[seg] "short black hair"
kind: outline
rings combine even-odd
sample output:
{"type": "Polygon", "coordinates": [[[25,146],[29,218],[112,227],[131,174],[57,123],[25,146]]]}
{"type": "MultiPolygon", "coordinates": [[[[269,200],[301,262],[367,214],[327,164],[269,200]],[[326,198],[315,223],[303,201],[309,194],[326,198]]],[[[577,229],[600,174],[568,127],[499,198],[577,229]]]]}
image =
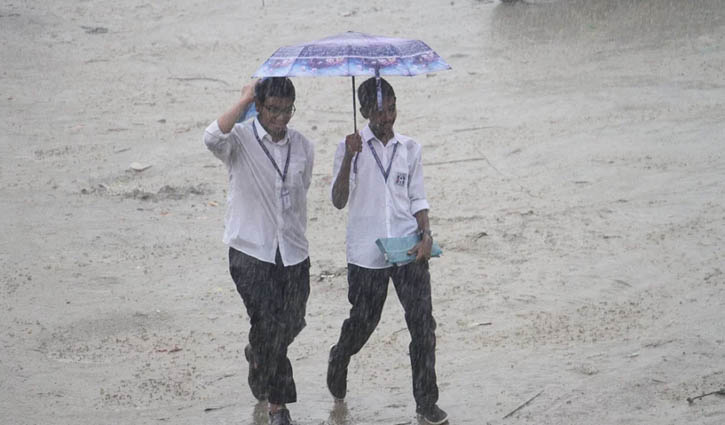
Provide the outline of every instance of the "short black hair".
{"type": "Polygon", "coordinates": [[[295,89],[291,80],[286,77],[268,77],[260,80],[255,86],[254,92],[255,96],[255,100],[263,104],[268,96],[274,97],[289,98],[293,101],[295,100],[295,89]]]}
{"type": "MultiPolygon", "coordinates": [[[[372,77],[360,84],[358,91],[358,97],[360,104],[361,110],[367,110],[377,104],[377,90],[376,77],[372,77]]],[[[380,78],[382,98],[390,97],[395,98],[395,94],[392,86],[384,79],[380,78]]]]}

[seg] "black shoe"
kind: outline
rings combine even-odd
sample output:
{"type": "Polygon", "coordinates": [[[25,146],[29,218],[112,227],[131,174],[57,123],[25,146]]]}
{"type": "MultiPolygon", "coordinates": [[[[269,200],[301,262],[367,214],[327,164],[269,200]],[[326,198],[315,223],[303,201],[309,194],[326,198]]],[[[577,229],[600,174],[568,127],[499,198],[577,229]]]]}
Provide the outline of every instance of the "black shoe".
{"type": "Polygon", "coordinates": [[[447,422],[448,418],[448,414],[444,411],[435,404],[429,407],[423,408],[419,406],[416,410],[416,413],[424,419],[428,423],[432,425],[438,425],[447,422]]]}
{"type": "Polygon", "coordinates": [[[249,364],[248,381],[249,386],[254,397],[259,401],[263,401],[267,399],[268,395],[268,387],[262,382],[256,362],[252,362],[253,353],[250,345],[249,344],[245,346],[244,351],[245,357],[249,364]]]}
{"type": "Polygon", "coordinates": [[[271,411],[269,414],[269,425],[291,425],[291,420],[289,412],[287,408],[282,408],[273,413],[271,411]]]}
{"type": "Polygon", "coordinates": [[[327,381],[328,389],[335,399],[340,400],[344,399],[346,394],[347,374],[347,361],[340,365],[338,362],[334,362],[332,354],[335,347],[333,344],[330,351],[330,355],[328,360],[327,381]]]}

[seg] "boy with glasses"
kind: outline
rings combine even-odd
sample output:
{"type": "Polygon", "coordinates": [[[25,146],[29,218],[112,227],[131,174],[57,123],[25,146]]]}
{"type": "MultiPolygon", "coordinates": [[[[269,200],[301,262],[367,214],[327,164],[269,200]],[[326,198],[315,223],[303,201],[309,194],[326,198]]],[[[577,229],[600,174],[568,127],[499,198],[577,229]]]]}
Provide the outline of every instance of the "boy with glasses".
{"type": "Polygon", "coordinates": [[[301,134],[287,126],[294,112],[295,90],[289,78],[273,77],[244,86],[240,99],[205,130],[204,141],[209,150],[226,165],[229,176],[229,193],[223,241],[229,246],[230,272],[250,319],[249,343],[245,348],[245,356],[249,364],[248,383],[253,394],[259,401],[268,400],[270,425],[290,425],[290,416],[285,404],[296,402],[296,390],[291,363],[287,356],[287,349],[305,325],[305,311],[309,293],[309,269],[308,242],[305,235],[307,220],[307,192],[310,186],[314,157],[313,144],[301,134]],[[241,123],[236,122],[253,102],[258,113],[255,119],[241,123]]]}
{"type": "Polygon", "coordinates": [[[339,341],[331,348],[327,373],[327,387],[336,399],[344,399],[347,387],[347,369],[351,357],[360,351],[378,324],[387,293],[388,283],[392,279],[398,297],[405,311],[405,318],[411,337],[409,350],[412,370],[413,390],[418,414],[431,425],[447,422],[447,414],[437,406],[438,392],[435,369],[435,321],[432,314],[431,290],[428,263],[432,248],[432,238],[428,217],[429,206],[424,191],[420,145],[411,138],[394,132],[393,128],[396,118],[396,98],[392,86],[384,79],[370,78],[361,84],[358,90],[361,116],[369,119],[369,124],[359,133],[350,134],[339,144],[335,157],[333,171],[332,202],[339,210],[349,203],[347,233],[348,299],[352,306],[349,317],[343,322],[339,341]],[[379,238],[402,237],[417,234],[422,238],[408,253],[416,256],[416,260],[403,266],[390,266],[374,242],[379,238]]]}

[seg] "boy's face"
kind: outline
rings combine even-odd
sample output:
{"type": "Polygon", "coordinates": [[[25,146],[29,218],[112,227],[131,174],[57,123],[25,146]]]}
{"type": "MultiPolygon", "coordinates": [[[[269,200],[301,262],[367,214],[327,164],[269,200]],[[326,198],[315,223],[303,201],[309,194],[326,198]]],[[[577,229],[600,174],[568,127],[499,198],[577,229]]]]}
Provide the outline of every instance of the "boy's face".
{"type": "Polygon", "coordinates": [[[396,102],[396,97],[383,97],[382,106],[382,110],[378,110],[377,104],[374,104],[369,110],[368,116],[369,120],[369,125],[375,136],[382,141],[386,142],[393,137],[393,126],[397,117],[396,102]]]}
{"type": "Polygon", "coordinates": [[[256,106],[258,113],[258,118],[260,123],[271,136],[276,140],[283,138],[286,132],[287,125],[295,111],[292,98],[288,98],[272,96],[267,96],[263,104],[257,102],[256,106]]]}

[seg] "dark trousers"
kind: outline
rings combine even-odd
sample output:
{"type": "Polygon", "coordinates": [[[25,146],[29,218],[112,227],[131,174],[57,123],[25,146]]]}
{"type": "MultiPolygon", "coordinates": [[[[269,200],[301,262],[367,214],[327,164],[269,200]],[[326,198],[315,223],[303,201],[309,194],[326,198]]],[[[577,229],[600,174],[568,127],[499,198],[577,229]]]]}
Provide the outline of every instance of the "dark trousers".
{"type": "Polygon", "coordinates": [[[268,402],[276,404],[292,403],[296,401],[296,390],[291,363],[287,356],[287,349],[306,324],[304,317],[310,289],[309,282],[309,258],[296,265],[284,267],[278,250],[275,264],[267,263],[230,248],[229,253],[230,272],[246,308],[250,321],[249,341],[253,360],[263,381],[268,382],[269,388],[268,402]]]}
{"type": "Polygon", "coordinates": [[[368,269],[348,263],[348,299],[352,306],[349,317],[344,321],[338,342],[331,352],[331,363],[338,366],[347,367],[351,356],[359,352],[367,341],[379,322],[387,294],[388,282],[392,279],[398,298],[404,309],[407,326],[411,336],[409,349],[412,371],[413,394],[418,406],[427,407],[436,403],[438,399],[438,391],[435,369],[436,323],[432,314],[430,276],[427,262],[414,262],[403,266],[383,269],[368,269]]]}

